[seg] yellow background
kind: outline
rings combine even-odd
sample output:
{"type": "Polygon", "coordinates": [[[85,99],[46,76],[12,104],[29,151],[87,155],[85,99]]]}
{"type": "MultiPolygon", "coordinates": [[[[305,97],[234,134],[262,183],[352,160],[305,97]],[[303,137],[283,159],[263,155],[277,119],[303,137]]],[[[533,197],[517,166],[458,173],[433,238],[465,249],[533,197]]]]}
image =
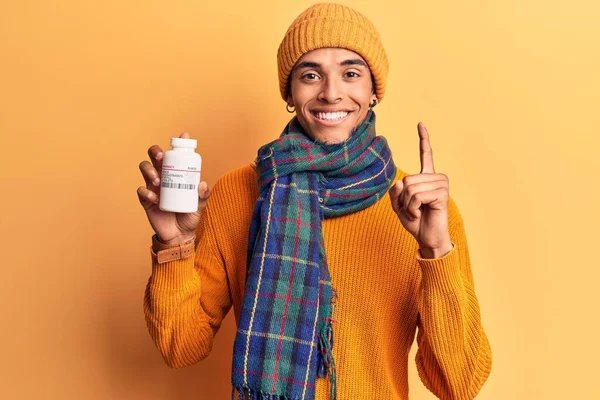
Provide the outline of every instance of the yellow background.
{"type": "MultiPolygon", "coordinates": [[[[146,332],[141,301],[150,270],[151,229],[135,192],[143,182],[138,166],[153,143],[168,147],[170,138],[187,130],[198,142],[198,151],[203,157],[203,178],[212,186],[219,176],[252,160],[259,145],[276,138],[289,118],[277,89],[276,50],[288,26],[312,2],[180,1],[94,1],[4,1],[0,15],[1,252],[0,302],[2,355],[0,397],[6,399],[217,399],[228,398],[234,321],[231,312],[217,337],[213,353],[201,363],[179,371],[167,368],[146,332]]],[[[417,1],[347,1],[377,25],[390,59],[391,69],[385,100],[377,106],[378,132],[389,139],[397,166],[411,173],[419,173],[417,122],[424,121],[431,135],[436,170],[450,176],[450,191],[465,220],[482,320],[493,350],[493,370],[478,399],[599,399],[598,250],[598,135],[600,99],[600,6],[593,1],[481,0],[423,2],[417,1]]],[[[410,377],[411,399],[433,399],[416,375],[412,348],[410,377]]]]}

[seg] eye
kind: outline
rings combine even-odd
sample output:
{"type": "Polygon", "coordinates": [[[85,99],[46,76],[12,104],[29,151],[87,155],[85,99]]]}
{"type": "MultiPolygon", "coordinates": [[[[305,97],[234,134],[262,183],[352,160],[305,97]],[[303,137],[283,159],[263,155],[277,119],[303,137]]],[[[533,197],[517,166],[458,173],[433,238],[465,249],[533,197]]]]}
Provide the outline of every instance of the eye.
{"type": "Polygon", "coordinates": [[[317,79],[317,75],[314,73],[307,73],[301,77],[302,79],[311,80],[317,79]]]}
{"type": "Polygon", "coordinates": [[[350,71],[346,73],[346,77],[347,75],[350,79],[351,78],[359,77],[359,74],[353,71],[350,71]]]}

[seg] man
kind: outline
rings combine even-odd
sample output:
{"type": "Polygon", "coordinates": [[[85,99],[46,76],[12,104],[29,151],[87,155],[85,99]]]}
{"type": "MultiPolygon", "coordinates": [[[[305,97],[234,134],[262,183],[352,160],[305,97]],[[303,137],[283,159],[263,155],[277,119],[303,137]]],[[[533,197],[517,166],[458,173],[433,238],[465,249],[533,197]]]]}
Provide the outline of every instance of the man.
{"type": "Polygon", "coordinates": [[[319,3],[300,14],[287,31],[278,52],[280,90],[288,111],[296,113],[278,139],[260,148],[255,162],[224,175],[210,192],[204,181],[199,186],[199,212],[191,214],[168,213],[158,209],[158,186],[152,182],[160,176],[162,149],[153,145],[148,152],[152,161],[139,164],[147,185],[137,192],[155,233],[152,250],[152,272],[145,295],[144,309],[149,332],[168,365],[178,368],[200,361],[210,353],[215,333],[233,304],[237,325],[232,370],[232,394],[233,398],[270,399],[408,399],[408,352],[418,329],[416,363],[421,380],[436,396],[446,399],[471,399],[477,394],[491,371],[491,348],[480,321],[463,222],[457,207],[449,195],[448,176],[435,172],[428,131],[419,123],[421,172],[411,176],[395,167],[385,138],[376,135],[374,106],[384,98],[388,61],[375,28],[361,13],[339,4],[319,3]]]}

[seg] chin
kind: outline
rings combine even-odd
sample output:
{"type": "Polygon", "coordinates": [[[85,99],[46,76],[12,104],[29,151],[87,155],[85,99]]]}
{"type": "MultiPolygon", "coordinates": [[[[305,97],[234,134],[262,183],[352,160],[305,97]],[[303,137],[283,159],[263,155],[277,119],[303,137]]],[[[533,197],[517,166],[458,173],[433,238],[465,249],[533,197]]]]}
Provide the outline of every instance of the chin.
{"type": "Polygon", "coordinates": [[[315,140],[323,144],[338,144],[343,142],[350,138],[350,131],[348,130],[346,131],[339,131],[335,132],[319,131],[314,135],[315,140]]]}

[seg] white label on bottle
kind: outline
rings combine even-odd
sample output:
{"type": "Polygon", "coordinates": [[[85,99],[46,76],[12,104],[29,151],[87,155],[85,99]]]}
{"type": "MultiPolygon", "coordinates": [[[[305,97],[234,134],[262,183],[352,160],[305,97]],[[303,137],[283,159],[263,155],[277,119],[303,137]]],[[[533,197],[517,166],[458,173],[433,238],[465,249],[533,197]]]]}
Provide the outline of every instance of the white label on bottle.
{"type": "Polygon", "coordinates": [[[196,186],[199,172],[201,171],[193,167],[187,167],[187,169],[178,169],[173,165],[163,165],[162,170],[161,186],[167,188],[190,190],[196,190],[197,186],[196,186]]]}

